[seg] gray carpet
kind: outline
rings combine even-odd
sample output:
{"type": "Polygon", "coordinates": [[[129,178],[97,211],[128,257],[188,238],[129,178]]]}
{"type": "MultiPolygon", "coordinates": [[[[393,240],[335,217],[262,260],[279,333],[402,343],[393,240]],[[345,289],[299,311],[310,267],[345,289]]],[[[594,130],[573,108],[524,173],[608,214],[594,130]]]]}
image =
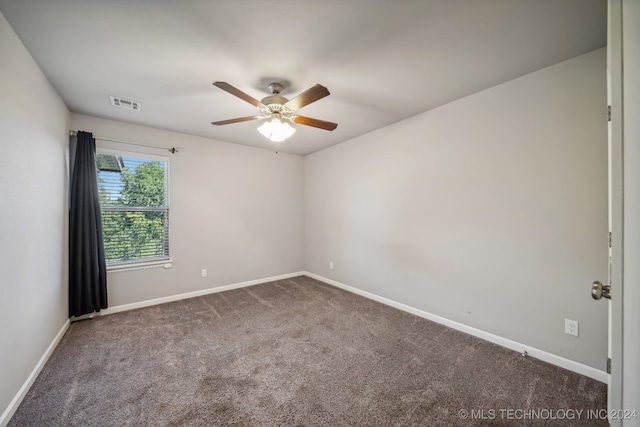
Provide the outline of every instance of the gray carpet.
{"type": "Polygon", "coordinates": [[[303,276],[73,323],[10,422],[8,426],[206,426],[225,425],[254,426],[359,426],[580,425],[608,425],[605,420],[551,420],[564,413],[556,410],[606,409],[606,385],[482,340],[303,276]],[[540,420],[524,419],[525,413],[500,411],[537,409],[540,420]],[[460,410],[475,411],[475,419],[460,419],[460,410]]]}

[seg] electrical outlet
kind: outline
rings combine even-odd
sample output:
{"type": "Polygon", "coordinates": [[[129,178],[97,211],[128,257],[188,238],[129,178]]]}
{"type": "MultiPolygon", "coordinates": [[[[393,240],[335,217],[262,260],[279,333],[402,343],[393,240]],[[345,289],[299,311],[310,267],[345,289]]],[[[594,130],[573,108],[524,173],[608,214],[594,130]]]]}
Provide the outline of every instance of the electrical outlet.
{"type": "Polygon", "coordinates": [[[332,269],[334,268],[334,266],[333,262],[330,262],[329,264],[329,268],[332,269]]]}
{"type": "Polygon", "coordinates": [[[202,269],[201,272],[201,277],[203,277],[203,278],[207,277],[207,269],[202,269]]]}
{"type": "Polygon", "coordinates": [[[579,322],[574,320],[566,319],[565,320],[565,333],[571,335],[576,336],[576,338],[579,334],[579,322]]]}

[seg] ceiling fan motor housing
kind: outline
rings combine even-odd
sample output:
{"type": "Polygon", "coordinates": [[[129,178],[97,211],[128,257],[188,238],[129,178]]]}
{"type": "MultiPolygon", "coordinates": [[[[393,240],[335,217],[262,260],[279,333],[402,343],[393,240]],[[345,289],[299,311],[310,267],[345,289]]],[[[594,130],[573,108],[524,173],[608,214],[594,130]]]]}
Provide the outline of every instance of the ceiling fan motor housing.
{"type": "Polygon", "coordinates": [[[266,105],[270,105],[275,104],[284,105],[287,101],[288,103],[288,99],[278,95],[271,95],[266,97],[261,100],[262,104],[266,105]]]}
{"type": "Polygon", "coordinates": [[[281,118],[283,116],[288,119],[291,114],[293,112],[283,105],[288,102],[288,99],[278,95],[283,86],[277,83],[273,83],[268,86],[273,94],[262,99],[261,102],[265,107],[261,109],[262,114],[268,117],[276,117],[275,115],[277,114],[277,118],[281,118]]]}

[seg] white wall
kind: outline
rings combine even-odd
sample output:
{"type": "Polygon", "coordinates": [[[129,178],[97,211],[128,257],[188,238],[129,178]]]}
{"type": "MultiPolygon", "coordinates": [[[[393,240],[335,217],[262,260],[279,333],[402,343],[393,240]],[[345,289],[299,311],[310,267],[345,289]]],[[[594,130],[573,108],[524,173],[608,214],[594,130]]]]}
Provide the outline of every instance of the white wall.
{"type": "Polygon", "coordinates": [[[179,147],[179,152],[171,155],[167,150],[149,149],[127,145],[98,141],[98,147],[123,149],[170,156],[170,252],[174,263],[171,269],[157,268],[111,273],[107,275],[109,306],[116,306],[295,272],[303,270],[303,161],[300,156],[286,154],[151,128],[76,114],[71,114],[72,129],[93,132],[93,136],[162,147],[179,147]],[[208,269],[208,278],[201,278],[201,269],[208,269]]]}
{"type": "Polygon", "coordinates": [[[54,90],[2,15],[0,14],[0,199],[0,413],[4,412],[36,366],[40,358],[66,323],[68,315],[67,274],[67,225],[68,219],[67,196],[68,192],[67,167],[69,111],[54,90]]]}
{"type": "Polygon", "coordinates": [[[606,103],[606,49],[600,49],[498,86],[305,157],[305,238],[306,270],[359,289],[604,371],[607,352],[607,304],[593,302],[589,294],[592,280],[607,281],[607,136],[604,115],[606,103]],[[564,334],[564,318],[580,321],[579,338],[564,334]]]}

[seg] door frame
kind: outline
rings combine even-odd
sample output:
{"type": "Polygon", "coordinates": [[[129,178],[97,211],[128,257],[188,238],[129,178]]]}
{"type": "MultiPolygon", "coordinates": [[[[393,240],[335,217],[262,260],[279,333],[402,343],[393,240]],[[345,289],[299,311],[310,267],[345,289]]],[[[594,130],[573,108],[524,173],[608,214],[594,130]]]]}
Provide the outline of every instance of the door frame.
{"type": "MultiPolygon", "coordinates": [[[[640,54],[640,0],[616,0],[621,2],[621,55],[620,60],[621,90],[621,122],[622,176],[623,265],[622,277],[625,297],[620,301],[621,329],[620,345],[622,352],[622,360],[620,373],[621,405],[611,409],[621,409],[632,414],[621,422],[625,427],[640,426],[640,341],[639,327],[640,323],[640,250],[640,120],[640,54]]],[[[614,330],[614,350],[617,335],[614,330]]],[[[618,386],[614,377],[614,392],[618,386]]],[[[614,316],[618,306],[614,305],[614,316]]]]}

